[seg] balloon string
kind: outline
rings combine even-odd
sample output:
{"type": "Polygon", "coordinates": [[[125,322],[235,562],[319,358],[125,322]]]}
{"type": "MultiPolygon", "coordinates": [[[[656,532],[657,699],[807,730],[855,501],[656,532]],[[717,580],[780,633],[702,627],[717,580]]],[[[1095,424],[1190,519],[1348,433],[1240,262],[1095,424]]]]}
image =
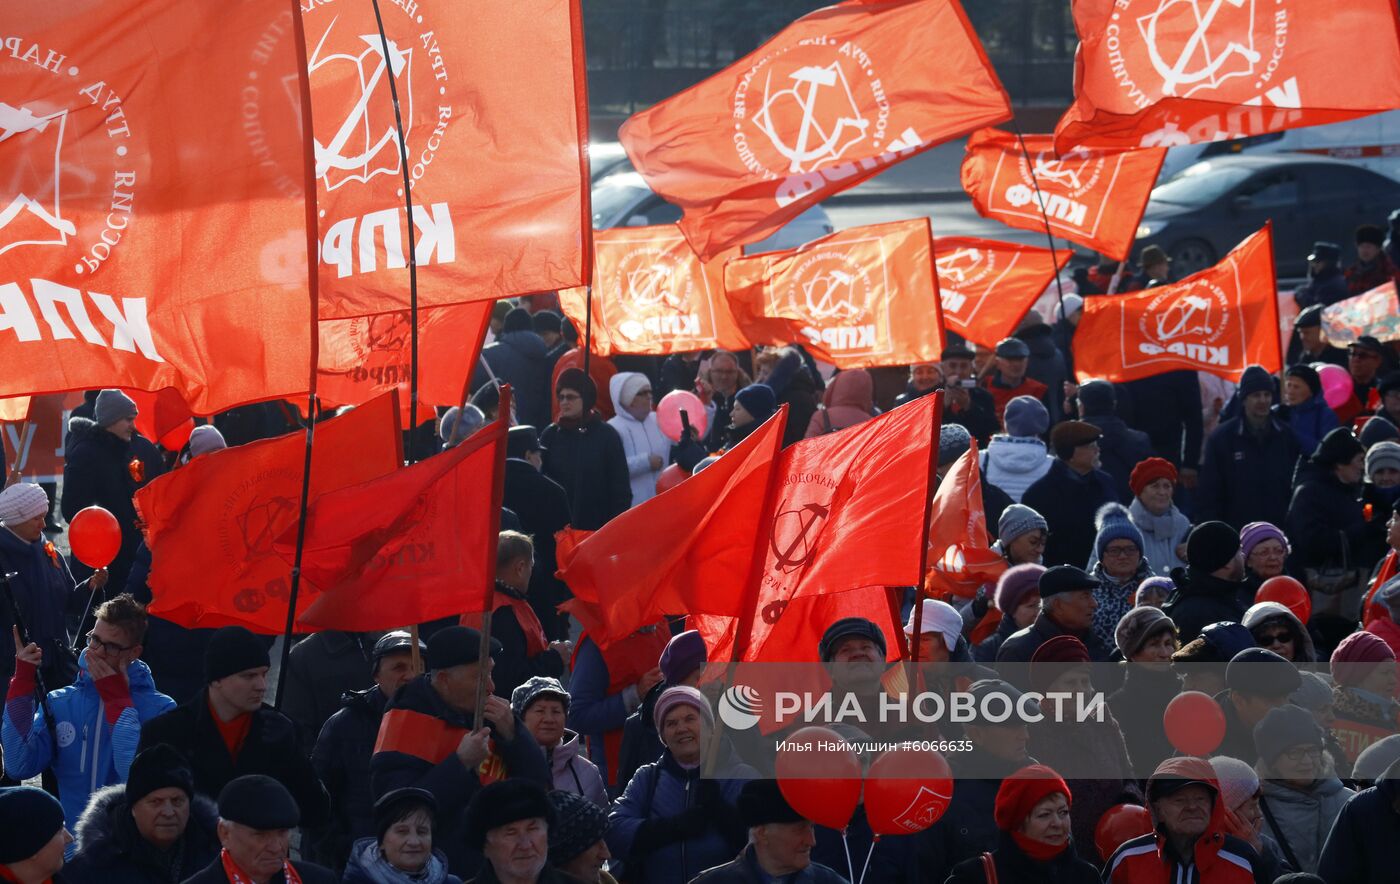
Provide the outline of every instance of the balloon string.
{"type": "Polygon", "coordinates": [[[856,884],[863,884],[870,862],[875,847],[878,842],[880,836],[877,834],[873,834],[871,843],[859,880],[856,884]]]}
{"type": "Polygon", "coordinates": [[[854,880],[855,876],[854,874],[853,865],[848,838],[848,827],[841,829],[841,836],[846,856],[848,867],[848,873],[850,876],[850,880],[854,880]]]}

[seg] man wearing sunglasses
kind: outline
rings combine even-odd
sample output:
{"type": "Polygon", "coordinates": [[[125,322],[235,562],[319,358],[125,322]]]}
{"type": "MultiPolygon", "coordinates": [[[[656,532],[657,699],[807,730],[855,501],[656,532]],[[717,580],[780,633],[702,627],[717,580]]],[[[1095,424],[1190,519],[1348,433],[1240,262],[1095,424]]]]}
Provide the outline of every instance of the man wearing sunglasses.
{"type": "Polygon", "coordinates": [[[35,704],[34,673],[43,663],[43,651],[34,643],[23,645],[14,629],[16,660],[0,726],[6,772],[13,779],[21,780],[36,776],[52,765],[68,829],[73,830],[91,794],[104,786],[125,782],[139,742],[142,723],[176,707],[173,699],[157,691],[148,668],[140,659],[147,626],[146,610],[125,592],[102,604],[96,611],[96,621],[79,658],[79,674],[73,685],[48,693],[46,706],[35,704]]]}

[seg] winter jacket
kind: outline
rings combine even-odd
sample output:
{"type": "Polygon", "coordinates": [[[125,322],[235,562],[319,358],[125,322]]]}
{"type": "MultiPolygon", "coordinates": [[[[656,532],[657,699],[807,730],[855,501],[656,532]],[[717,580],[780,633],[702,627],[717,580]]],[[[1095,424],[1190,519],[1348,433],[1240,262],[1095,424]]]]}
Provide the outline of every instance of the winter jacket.
{"type": "Polygon", "coordinates": [[[560,640],[567,637],[567,622],[555,610],[556,606],[572,597],[567,587],[555,577],[557,566],[555,534],[569,524],[571,517],[568,496],[563,487],[525,460],[508,457],[505,463],[504,493],[503,504],[515,512],[520,519],[523,531],[534,538],[535,567],[532,571],[529,587],[529,598],[550,640],[560,640]]]}
{"type": "MultiPolygon", "coordinates": [[[[762,871],[755,854],[755,849],[751,843],[744,848],[734,860],[707,870],[691,880],[691,884],[768,884],[774,879],[762,871]]],[[[813,861],[807,867],[792,875],[783,877],[784,884],[846,884],[846,878],[831,868],[813,861]]]]}
{"type": "Polygon", "coordinates": [[[137,659],[128,666],[128,691],[131,705],[121,711],[114,724],[107,723],[105,704],[87,670],[87,650],[80,654],[78,678],[70,686],[48,693],[48,705],[54,718],[58,757],[54,757],[54,743],[42,705],[38,707],[32,694],[6,700],[0,731],[6,773],[17,781],[33,777],[52,766],[58,781],[60,798],[70,832],[75,826],[90,796],[104,786],[124,782],[144,731],[159,716],[176,706],[170,698],[157,691],[147,666],[137,659]]]}
{"type": "Polygon", "coordinates": [[[301,639],[290,651],[281,711],[297,725],[302,743],[308,746],[315,742],[325,722],[342,707],[343,697],[347,692],[364,690],[372,685],[370,654],[373,642],[362,635],[335,630],[326,630],[301,639]]]}
{"type": "Polygon", "coordinates": [[[295,726],[290,719],[266,705],[252,713],[252,720],[236,759],[232,757],[214,721],[206,689],[189,702],[145,723],[142,728],[140,750],[159,743],[167,743],[190,759],[196,791],[215,798],[229,781],[241,775],[258,773],[273,777],[288,788],[300,807],[302,825],[315,826],[322,824],[328,813],[328,801],[324,790],[312,767],[295,726]]]}
{"type": "Polygon", "coordinates": [[[342,707],[326,721],[312,750],[311,762],[330,799],[330,817],[325,826],[303,829],[303,851],[306,856],[333,869],[342,868],[351,845],[358,839],[375,834],[373,811],[374,796],[370,784],[370,765],[382,718],[388,699],[377,686],[364,691],[347,693],[342,696],[342,707]]]}
{"type": "Polygon", "coordinates": [[[1246,608],[1240,603],[1240,582],[1221,579],[1208,574],[1200,574],[1189,568],[1174,570],[1171,575],[1176,588],[1162,608],[1177,626],[1180,641],[1183,646],[1196,638],[1205,627],[1215,622],[1241,622],[1246,608]]]}
{"type": "Polygon", "coordinates": [[[1283,527],[1291,546],[1287,568],[1290,573],[1301,574],[1308,568],[1320,568],[1330,564],[1340,566],[1344,560],[1352,567],[1372,568],[1376,561],[1361,558],[1369,533],[1359,495],[1360,487],[1342,484],[1331,467],[1318,465],[1309,460],[1299,468],[1297,481],[1283,527]]]}
{"type": "Polygon", "coordinates": [[[349,851],[341,884],[461,884],[461,878],[448,872],[446,854],[439,848],[434,848],[425,868],[414,876],[391,865],[384,856],[375,837],[369,836],[356,841],[349,851]]]}
{"type": "Polygon", "coordinates": [[[184,834],[169,853],[163,853],[143,839],[135,827],[123,783],[105,787],[93,794],[77,825],[75,855],[63,868],[64,877],[71,884],[177,884],[215,860],[222,849],[217,834],[218,812],[213,800],[197,795],[190,804],[188,821],[184,834]]]}
{"type": "Polygon", "coordinates": [[[981,467],[983,482],[989,482],[1002,490],[1015,502],[1019,503],[1028,488],[1048,472],[1055,458],[1048,453],[1045,443],[1037,437],[1014,437],[1003,433],[992,436],[981,457],[981,467]]]}
{"type": "Polygon", "coordinates": [[[1261,809],[1266,808],[1264,830],[1282,845],[1286,845],[1298,864],[1297,871],[1316,872],[1323,847],[1329,832],[1347,801],[1356,794],[1354,790],[1345,787],[1337,777],[1330,775],[1319,779],[1307,790],[1297,789],[1270,777],[1266,770],[1260,769],[1261,809]]]}
{"type": "MultiPolygon", "coordinates": [[[[1011,399],[1024,395],[1039,400],[1049,408],[1047,400],[1054,397],[1047,395],[1048,387],[1027,374],[1016,385],[1008,385],[1003,381],[999,372],[994,371],[984,382],[983,386],[991,396],[995,409],[995,415],[999,425],[1002,421],[1005,409],[1011,399]]],[[[1052,424],[1055,422],[1052,416],[1052,424]]]]}
{"type": "Polygon", "coordinates": [[[784,447],[802,439],[817,409],[819,400],[819,388],[812,369],[807,366],[798,350],[793,347],[780,359],[764,382],[774,391],[778,405],[788,404],[789,408],[787,422],[783,440],[784,447]]]}
{"type": "Polygon", "coordinates": [[[1365,630],[1382,638],[1400,658],[1400,624],[1396,624],[1391,618],[1382,616],[1366,625],[1365,630]]]}
{"type": "Polygon", "coordinates": [[[811,860],[838,872],[844,880],[847,874],[851,874],[853,880],[860,880],[861,865],[851,869],[856,857],[869,858],[866,881],[894,884],[907,884],[921,880],[916,862],[916,837],[912,835],[874,837],[863,804],[858,804],[844,831],[814,825],[815,844],[810,853],[811,860]],[[847,860],[847,848],[852,860],[847,860]]]}
{"type": "Polygon", "coordinates": [[[1191,521],[1172,504],[1167,512],[1159,516],[1153,514],[1135,497],[1128,507],[1130,520],[1142,533],[1144,544],[1143,553],[1154,575],[1169,576],[1173,569],[1186,567],[1186,562],[1177,556],[1177,547],[1184,544],[1192,526],[1191,521]]]}
{"type": "Polygon", "coordinates": [[[608,808],[610,801],[602,776],[597,767],[582,754],[583,744],[577,732],[565,729],[561,743],[557,746],[544,749],[551,772],[553,790],[577,793],[603,808],[608,808]]]}
{"type": "Polygon", "coordinates": [[[975,661],[989,663],[995,661],[1001,647],[1008,638],[1019,630],[1014,619],[1014,612],[1004,612],[995,632],[972,648],[972,656],[975,661]]]}
{"type": "MultiPolygon", "coordinates": [[[[7,528],[0,527],[0,568],[15,575],[8,582],[31,641],[38,643],[43,653],[41,670],[47,689],[52,690],[69,685],[76,674],[75,660],[68,647],[65,611],[74,593],[75,582],[61,553],[49,556],[45,549],[46,538],[29,544],[7,528]]],[[[7,597],[0,593],[0,629],[6,635],[11,635],[15,622],[7,597]]],[[[7,684],[14,671],[15,658],[7,647],[0,655],[0,684],[7,684]]]]}
{"type": "Polygon", "coordinates": [[[917,865],[925,880],[936,881],[957,863],[995,849],[1000,839],[994,817],[995,799],[1002,780],[1024,766],[1037,763],[1032,757],[1018,762],[998,758],[975,746],[970,751],[950,754],[949,759],[955,783],[951,800],[942,817],[929,828],[915,836],[917,865]]]}
{"type": "Polygon", "coordinates": [[[617,433],[621,440],[626,461],[631,490],[631,507],[635,506],[656,495],[656,480],[669,461],[672,442],[662,434],[654,411],[648,413],[641,422],[627,412],[620,401],[622,386],[629,378],[641,376],[634,372],[618,372],[610,381],[610,392],[616,415],[607,422],[617,433]],[[660,459],[661,466],[654,469],[649,460],[653,455],[660,459]]]}
{"type": "Polygon", "coordinates": [[[1330,884],[1393,884],[1396,878],[1396,845],[1400,843],[1400,773],[1394,765],[1380,781],[1373,787],[1359,792],[1346,802],[1326,838],[1317,868],[1317,875],[1330,884]]]}
{"type": "MultiPolygon", "coordinates": [[[[495,609],[491,622],[491,635],[502,646],[493,656],[492,680],[497,694],[508,698],[516,688],[532,677],[541,676],[560,678],[565,675],[565,661],[558,651],[547,648],[531,655],[526,633],[510,604],[503,604],[495,609]]],[[[523,595],[497,580],[495,587],[498,600],[501,596],[522,599],[523,595]]]]}
{"type": "Polygon", "coordinates": [[[1295,290],[1294,297],[1300,311],[1315,304],[1330,306],[1351,296],[1346,277],[1343,271],[1338,266],[1330,266],[1312,276],[1295,290]]]}
{"type": "Polygon", "coordinates": [[[1238,530],[1250,522],[1263,521],[1282,526],[1289,508],[1294,470],[1301,450],[1294,435],[1288,427],[1275,419],[1270,419],[1261,434],[1250,431],[1245,418],[1239,417],[1221,423],[1207,441],[1196,494],[1196,521],[1222,520],[1238,530]]]}
{"type": "Polygon", "coordinates": [[[501,333],[497,340],[482,349],[480,358],[489,369],[489,373],[479,365],[474,374],[472,389],[477,390],[494,379],[511,385],[515,412],[519,423],[542,427],[550,423],[552,392],[548,347],[540,336],[531,330],[519,330],[501,333]]]}
{"type": "Polygon", "coordinates": [[[963,426],[977,441],[980,448],[986,448],[992,436],[1002,430],[995,403],[990,393],[984,387],[968,388],[968,407],[960,410],[951,402],[946,400],[942,417],[943,425],[956,424],[963,426]]]}
{"type": "MultiPolygon", "coordinates": [[[[1094,866],[1080,858],[1074,844],[1048,861],[1035,860],[1023,852],[1007,832],[1000,832],[996,849],[991,852],[998,882],[1043,882],[1047,884],[1097,884],[1100,880],[1098,871],[1094,866]]],[[[961,861],[951,871],[945,884],[986,884],[987,879],[981,855],[961,861]]]]}
{"type": "Polygon", "coordinates": [[[1093,777],[1066,777],[1072,795],[1071,820],[1073,838],[1082,859],[1099,862],[1094,836],[1097,823],[1109,808],[1122,803],[1141,803],[1143,797],[1133,772],[1123,736],[1116,719],[1109,710],[1102,722],[1092,720],[1080,723],[1069,720],[1058,722],[1048,719],[1030,725],[1030,750],[1040,763],[1058,771],[1084,771],[1086,759],[1093,759],[1093,777]]]}
{"type": "Polygon", "coordinates": [[[1025,342],[1031,350],[1027,365],[1027,376],[1044,385],[1046,389],[1043,399],[1048,409],[1052,426],[1064,418],[1063,407],[1063,385],[1070,377],[1066,358],[1056,346],[1053,327],[1042,322],[1016,331],[1015,336],[1025,342]]]}
{"type": "Polygon", "coordinates": [[[1043,609],[1031,625],[1014,633],[1003,642],[996,656],[996,663],[1028,663],[1036,650],[1047,641],[1059,635],[1072,635],[1084,642],[1090,653],[1091,659],[1096,662],[1106,662],[1109,657],[1109,648],[1102,644],[1091,629],[1078,633],[1063,629],[1043,609]]]}
{"type": "Polygon", "coordinates": [[[1396,274],[1396,268],[1386,253],[1382,250],[1374,261],[1366,262],[1359,260],[1347,268],[1344,272],[1350,297],[1360,295],[1391,281],[1396,274]]]}
{"type": "Polygon", "coordinates": [[[596,530],[630,507],[632,494],[625,453],[619,434],[594,412],[586,416],[580,425],[549,424],[540,434],[540,443],[543,448],[543,473],[563,487],[569,497],[572,527],[584,530],[596,530]]]}
{"type": "MultiPolygon", "coordinates": [[[[313,863],[301,861],[292,861],[291,865],[303,884],[339,884],[340,878],[333,871],[313,863]]],[[[196,874],[185,879],[184,884],[231,884],[223,867],[221,857],[216,857],[210,864],[196,874]]],[[[279,871],[268,880],[267,884],[288,884],[283,872],[279,871]]]]}
{"type": "Polygon", "coordinates": [[[1268,622],[1277,620],[1284,624],[1293,634],[1295,663],[1308,663],[1317,662],[1318,657],[1314,641],[1308,630],[1301,621],[1291,610],[1277,603],[1251,605],[1240,622],[1252,631],[1268,622]]]}
{"type": "Polygon", "coordinates": [[[655,685],[642,700],[640,705],[627,718],[624,724],[618,766],[618,782],[624,786],[641,766],[657,761],[665,750],[654,721],[655,703],[668,686],[664,680],[655,685]]]}
{"type": "Polygon", "coordinates": [[[1151,441],[1146,433],[1132,429],[1120,418],[1115,415],[1085,415],[1083,420],[1099,428],[1102,434],[1099,442],[1100,450],[1101,469],[1112,477],[1119,502],[1126,504],[1135,499],[1129,484],[1130,475],[1137,464],[1153,455],[1151,441]]]}
{"type": "MultiPolygon", "coordinates": [[[[376,798],[394,789],[411,786],[425,789],[433,794],[439,807],[435,829],[435,844],[446,853],[451,873],[462,877],[475,873],[482,863],[481,853],[470,846],[466,836],[466,807],[483,785],[478,770],[468,770],[455,753],[455,743],[443,756],[412,742],[412,734],[407,732],[403,741],[386,745],[379,743],[370,763],[371,787],[376,798]]],[[[426,722],[433,728],[447,727],[466,731],[474,728],[470,714],[458,713],[447,705],[431,686],[430,676],[426,674],[409,682],[390,700],[385,714],[407,713],[401,720],[426,722]]],[[[508,778],[528,778],[549,789],[552,780],[545,756],[519,716],[515,716],[513,740],[505,741],[490,721],[484,725],[491,730],[494,755],[498,755],[508,778]]]]}
{"type": "Polygon", "coordinates": [[[870,419],[875,415],[873,377],[864,369],[852,369],[837,373],[831,380],[823,395],[823,405],[812,417],[806,428],[805,438],[811,438],[844,429],[870,419]]]}
{"type": "MultiPolygon", "coordinates": [[[[656,667],[670,637],[670,631],[662,620],[610,645],[606,652],[602,651],[585,632],[575,650],[569,686],[571,698],[567,723],[586,742],[590,758],[603,774],[610,787],[621,790],[627,781],[618,779],[624,727],[629,717],[641,704],[642,698],[637,695],[636,682],[646,673],[656,667]]],[[[653,761],[657,756],[641,759],[642,763],[653,761]]]]}
{"type": "Polygon", "coordinates": [[[1141,582],[1153,575],[1147,558],[1141,558],[1135,573],[1123,582],[1109,576],[1104,570],[1102,562],[1094,562],[1090,574],[1099,581],[1099,587],[1093,592],[1098,604],[1093,617],[1092,630],[1103,647],[1115,648],[1115,631],[1121,617],[1134,607],[1136,591],[1141,582]]]}
{"type": "Polygon", "coordinates": [[[1299,444],[1302,452],[1313,452],[1326,434],[1340,425],[1336,413],[1327,405],[1324,396],[1320,393],[1307,401],[1295,406],[1277,405],[1273,408],[1274,417],[1289,426],[1299,444]]]}
{"type": "Polygon", "coordinates": [[[1179,468],[1196,468],[1200,461],[1204,419],[1199,378],[1195,371],[1179,370],[1167,372],[1116,386],[1119,405],[1118,412],[1132,428],[1145,432],[1150,439],[1155,455],[1168,460],[1179,468]]]}
{"type": "MultiPolygon", "coordinates": [[[[114,595],[124,588],[135,553],[142,540],[136,525],[136,514],[132,497],[139,486],[129,467],[136,455],[132,444],[105,430],[88,418],[74,417],[69,420],[61,501],[61,509],[64,519],[70,522],[79,510],[95,505],[105,508],[114,516],[122,532],[121,548],[108,566],[110,594],[114,595]]],[[[71,563],[75,577],[85,580],[94,570],[74,558],[71,563]]]]}
{"type": "Polygon", "coordinates": [[[1180,677],[1170,669],[1156,670],[1142,664],[1124,663],[1125,678],[1121,687],[1109,696],[1108,705],[1120,728],[1135,778],[1144,781],[1162,760],[1178,754],[1164,733],[1163,712],[1170,701],[1181,692],[1182,685],[1180,677]]]}
{"type": "Polygon", "coordinates": [[[1102,470],[1096,469],[1082,475],[1073,470],[1063,461],[1055,459],[1046,474],[1027,488],[1020,502],[1036,510],[1045,518],[1049,526],[1049,536],[1043,557],[1045,567],[1063,564],[1079,566],[1087,561],[1094,550],[1097,533],[1094,516],[1104,504],[1118,501],[1112,478],[1102,470]]]}
{"type": "Polygon", "coordinates": [[[731,751],[729,759],[721,758],[722,779],[701,778],[702,767],[690,770],[681,767],[667,751],[659,761],[640,768],[609,812],[610,827],[605,837],[612,854],[625,862],[629,876],[654,884],[686,884],[700,872],[724,863],[741,849],[747,836],[736,815],[737,798],[744,782],[757,776],[755,770],[735,760],[731,751]]]}

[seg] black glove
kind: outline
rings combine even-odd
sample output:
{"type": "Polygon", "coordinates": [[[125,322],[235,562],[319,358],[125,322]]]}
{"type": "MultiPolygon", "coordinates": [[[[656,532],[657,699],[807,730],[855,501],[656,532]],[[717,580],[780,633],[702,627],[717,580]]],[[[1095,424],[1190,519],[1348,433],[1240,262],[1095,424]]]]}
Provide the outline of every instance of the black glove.
{"type": "Polygon", "coordinates": [[[979,587],[978,591],[971,604],[971,610],[974,616],[974,621],[973,625],[980,622],[986,614],[991,604],[991,600],[988,595],[984,587],[979,587]]]}

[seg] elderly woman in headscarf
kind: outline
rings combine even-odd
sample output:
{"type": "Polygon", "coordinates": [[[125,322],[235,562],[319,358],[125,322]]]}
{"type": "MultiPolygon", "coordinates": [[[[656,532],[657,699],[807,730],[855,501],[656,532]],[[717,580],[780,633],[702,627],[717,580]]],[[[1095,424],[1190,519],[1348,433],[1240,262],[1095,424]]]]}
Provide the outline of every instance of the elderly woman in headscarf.
{"type": "Polygon", "coordinates": [[[606,422],[617,432],[621,440],[626,461],[632,496],[630,506],[634,507],[656,495],[656,481],[669,460],[672,442],[661,433],[655,411],[651,384],[645,375],[638,372],[619,372],[609,380],[609,390],[616,414],[606,422]]]}

